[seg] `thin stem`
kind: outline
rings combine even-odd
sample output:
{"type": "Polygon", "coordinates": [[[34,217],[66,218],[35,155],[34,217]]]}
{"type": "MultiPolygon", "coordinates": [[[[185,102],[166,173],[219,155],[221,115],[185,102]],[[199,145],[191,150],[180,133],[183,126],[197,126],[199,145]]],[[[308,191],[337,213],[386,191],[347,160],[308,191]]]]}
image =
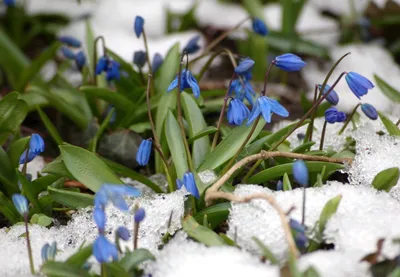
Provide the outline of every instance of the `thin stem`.
{"type": "Polygon", "coordinates": [[[136,250],[138,245],[138,241],[139,229],[139,225],[141,224],[134,222],[134,234],[133,245],[133,249],[136,250]]]}
{"type": "Polygon", "coordinates": [[[30,266],[30,270],[32,275],[35,275],[34,263],[33,260],[32,251],[29,234],[28,225],[28,216],[27,213],[24,217],[25,226],[26,234],[27,248],[29,260],[30,266]]]}
{"type": "Polygon", "coordinates": [[[224,98],[224,102],[220,113],[218,122],[217,123],[217,129],[214,135],[212,144],[211,149],[211,151],[216,147],[219,136],[220,128],[222,124],[223,119],[225,112],[228,100],[229,93],[231,86],[232,83],[236,76],[236,75],[234,72],[231,78],[227,89],[224,98]]]}
{"type": "Polygon", "coordinates": [[[258,160],[250,169],[243,179],[242,182],[242,183],[246,184],[244,183],[247,183],[247,181],[254,172],[259,165],[261,164],[262,160],[258,160]]]}
{"type": "Polygon", "coordinates": [[[338,78],[333,85],[329,88],[325,94],[324,93],[311,108],[298,122],[285,136],[281,137],[281,139],[272,146],[270,150],[272,151],[274,150],[283,142],[298,128],[302,125],[302,124],[310,115],[320,104],[333,90],[340,80],[346,73],[347,72],[342,72],[338,78]]]}
{"type": "Polygon", "coordinates": [[[144,27],[143,29],[143,33],[142,31],[143,36],[144,44],[146,52],[146,59],[148,64],[149,70],[150,73],[154,72],[152,70],[152,66],[150,60],[150,55],[148,45],[146,33],[144,27]]]}
{"type": "Polygon", "coordinates": [[[342,134],[347,127],[350,122],[352,119],[357,109],[361,104],[359,104],[361,103],[357,104],[350,115],[347,119],[345,123],[338,133],[340,135],[342,134]]]}
{"type": "Polygon", "coordinates": [[[400,123],[400,119],[396,122],[396,126],[398,126],[400,123]]]}
{"type": "MultiPolygon", "coordinates": [[[[312,113],[311,118],[311,120],[308,126],[306,134],[306,141],[308,138],[308,141],[312,141],[313,132],[314,126],[314,122],[316,115],[316,111],[318,110],[316,110],[312,113]]],[[[317,100],[318,94],[318,84],[315,85],[314,95],[313,104],[315,104],[317,100]]]]}
{"type": "Polygon", "coordinates": [[[106,263],[102,263],[101,266],[101,277],[107,277],[108,275],[106,263]]]}
{"type": "Polygon", "coordinates": [[[179,67],[178,77],[177,96],[177,117],[179,125],[180,126],[182,139],[185,147],[188,164],[189,169],[193,172],[194,170],[189,145],[186,138],[186,135],[183,123],[182,109],[181,104],[181,79],[183,63],[183,60],[186,54],[187,57],[187,52],[184,52],[181,57],[181,59],[179,67]]]}
{"type": "Polygon", "coordinates": [[[305,218],[306,202],[306,188],[304,185],[303,190],[303,194],[302,209],[302,224],[304,227],[305,222],[305,218]]]}
{"type": "Polygon", "coordinates": [[[265,96],[267,84],[268,78],[269,73],[272,67],[275,63],[275,61],[273,61],[268,68],[265,74],[264,79],[264,84],[263,89],[260,93],[260,96],[265,96]]]}
{"type": "Polygon", "coordinates": [[[103,51],[103,55],[106,55],[107,49],[106,51],[105,40],[103,36],[98,36],[94,41],[93,58],[93,81],[95,86],[97,86],[96,68],[97,62],[98,53],[97,52],[97,45],[98,41],[102,40],[103,51]]]}
{"type": "Polygon", "coordinates": [[[325,135],[326,131],[327,121],[325,120],[322,131],[321,136],[319,150],[323,150],[324,142],[325,135]]]}
{"type": "Polygon", "coordinates": [[[22,174],[25,175],[26,175],[27,166],[29,153],[30,147],[30,141],[32,138],[32,136],[28,142],[28,144],[26,150],[25,158],[22,170],[22,174]]]}

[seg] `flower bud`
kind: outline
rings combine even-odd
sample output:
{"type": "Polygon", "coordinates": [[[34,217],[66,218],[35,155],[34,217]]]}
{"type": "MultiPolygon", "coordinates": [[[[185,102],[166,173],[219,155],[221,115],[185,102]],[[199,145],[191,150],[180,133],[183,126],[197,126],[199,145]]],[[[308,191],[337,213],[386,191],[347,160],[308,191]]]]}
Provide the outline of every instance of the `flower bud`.
{"type": "Polygon", "coordinates": [[[308,170],[307,166],[303,160],[297,160],[297,161],[293,163],[293,167],[292,169],[294,178],[296,182],[303,186],[307,186],[309,178],[308,170]]]}

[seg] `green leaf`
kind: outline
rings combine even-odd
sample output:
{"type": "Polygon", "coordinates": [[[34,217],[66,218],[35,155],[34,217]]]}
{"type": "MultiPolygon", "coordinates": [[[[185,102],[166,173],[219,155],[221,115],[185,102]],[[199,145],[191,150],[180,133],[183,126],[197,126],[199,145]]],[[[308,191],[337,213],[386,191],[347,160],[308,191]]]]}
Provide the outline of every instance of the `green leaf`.
{"type": "Polygon", "coordinates": [[[197,213],[194,218],[199,224],[203,222],[204,217],[206,216],[211,229],[215,229],[219,224],[228,219],[229,211],[230,207],[231,209],[231,205],[228,201],[223,203],[219,203],[212,206],[206,208],[197,213]]]}
{"type": "MultiPolygon", "coordinates": [[[[288,164],[283,164],[275,166],[271,168],[266,169],[249,178],[248,183],[253,184],[258,184],[263,183],[267,181],[276,179],[282,177],[286,172],[288,175],[292,175],[292,167],[293,163],[286,163],[288,164]]],[[[337,170],[345,168],[342,164],[323,162],[309,161],[311,162],[306,162],[309,173],[320,173],[324,166],[326,166],[327,173],[331,173],[337,170]]]]}
{"type": "Polygon", "coordinates": [[[375,189],[380,190],[385,190],[383,191],[389,192],[393,186],[394,187],[397,183],[400,175],[399,168],[397,167],[392,167],[394,168],[389,168],[381,171],[377,174],[372,182],[372,185],[375,189]]]}
{"type": "Polygon", "coordinates": [[[6,153],[2,147],[0,147],[0,182],[2,186],[2,191],[7,193],[10,196],[15,193],[19,193],[17,176],[15,173],[15,167],[12,165],[10,160],[6,153]]]}
{"type": "Polygon", "coordinates": [[[84,265],[87,260],[92,254],[93,245],[91,243],[90,245],[80,248],[77,252],[70,256],[66,261],[66,263],[72,265],[76,266],[81,267],[84,265]]]}
{"type": "Polygon", "coordinates": [[[389,119],[385,116],[379,112],[378,113],[380,118],[382,122],[386,128],[389,134],[393,136],[400,136],[400,130],[396,124],[395,124],[389,119]]]}
{"type": "Polygon", "coordinates": [[[11,224],[15,224],[20,221],[20,217],[21,218],[14,206],[12,202],[4,195],[2,191],[0,191],[0,213],[1,213],[9,220],[11,224]]]}
{"type": "Polygon", "coordinates": [[[47,130],[55,142],[59,145],[63,143],[63,141],[55,126],[54,125],[48,117],[41,109],[39,106],[36,106],[37,111],[39,115],[47,130]]]}
{"type": "Polygon", "coordinates": [[[74,178],[70,172],[68,170],[63,161],[61,156],[59,156],[51,162],[46,164],[42,171],[44,173],[46,173],[56,175],[62,177],[66,177],[70,179],[74,179],[74,178]]]}
{"type": "Polygon", "coordinates": [[[307,268],[304,272],[302,276],[303,277],[320,277],[320,276],[317,270],[312,266],[311,266],[307,268]]]}
{"type": "MultiPolygon", "coordinates": [[[[208,127],[201,111],[197,104],[191,95],[187,94],[186,92],[182,92],[181,96],[182,98],[182,107],[184,112],[185,118],[188,123],[189,131],[189,138],[208,127]]],[[[210,144],[209,137],[203,136],[202,138],[198,138],[192,145],[192,156],[194,168],[195,167],[199,166],[201,163],[210,152],[210,144]]]]}
{"type": "Polygon", "coordinates": [[[221,246],[226,245],[225,241],[213,231],[203,226],[198,224],[196,220],[192,217],[191,216],[187,216],[182,222],[182,227],[184,231],[188,234],[188,236],[208,246],[221,246]]]}
{"type": "Polygon", "coordinates": [[[36,194],[31,182],[29,182],[25,175],[22,173],[17,169],[15,169],[19,181],[22,187],[22,190],[34,207],[36,212],[42,212],[42,208],[37,198],[37,194],[36,194]]]}
{"type": "Polygon", "coordinates": [[[294,35],[296,30],[295,31],[296,23],[303,7],[305,0],[281,0],[282,11],[281,24],[282,28],[282,32],[289,35],[294,35]]]}
{"type": "Polygon", "coordinates": [[[194,135],[188,139],[188,143],[190,144],[197,140],[198,139],[211,134],[215,133],[217,130],[217,128],[213,126],[209,126],[196,133],[194,135]]]}
{"type": "MultiPolygon", "coordinates": [[[[233,129],[229,135],[217,145],[215,149],[209,154],[203,162],[198,168],[199,172],[209,169],[214,170],[219,167],[233,157],[247,137],[251,130],[253,125],[251,126],[242,125],[237,127],[233,129]]],[[[258,135],[261,131],[265,125],[264,119],[260,118],[260,119],[256,128],[248,143],[251,143],[258,135]]]]}
{"type": "Polygon", "coordinates": [[[13,142],[10,146],[7,151],[7,154],[10,160],[11,164],[11,166],[15,168],[16,167],[19,165],[19,161],[20,157],[26,148],[30,140],[30,136],[28,137],[24,137],[17,140],[13,142]]]}
{"type": "Polygon", "coordinates": [[[48,191],[50,195],[54,201],[70,208],[76,209],[79,208],[85,208],[94,204],[94,196],[92,195],[65,190],[57,189],[50,187],[48,187],[48,191]]]}
{"type": "Polygon", "coordinates": [[[273,253],[262,241],[255,237],[252,237],[252,238],[259,247],[261,249],[262,255],[265,258],[271,262],[271,264],[276,265],[277,265],[279,264],[279,260],[277,259],[273,253]]]}
{"type": "Polygon", "coordinates": [[[96,62],[95,60],[94,62],[94,42],[95,38],[93,30],[89,19],[86,19],[85,22],[85,31],[86,29],[85,36],[86,46],[88,59],[88,63],[89,71],[92,77],[94,74],[93,69],[96,62]]]}
{"type": "Polygon", "coordinates": [[[79,266],[72,265],[64,262],[48,261],[41,266],[41,272],[47,276],[52,277],[91,277],[91,276],[86,270],[79,266]]]}
{"type": "Polygon", "coordinates": [[[25,101],[19,99],[19,94],[16,92],[11,92],[1,99],[0,104],[0,130],[3,132],[15,133],[19,128],[20,125],[26,116],[28,111],[28,107],[25,101]]]}
{"type": "Polygon", "coordinates": [[[46,191],[48,186],[52,185],[57,182],[62,182],[63,185],[64,183],[64,178],[56,175],[52,175],[50,174],[48,175],[42,176],[38,178],[31,182],[31,184],[33,191],[34,195],[39,195],[40,192],[46,191]]]}
{"type": "Polygon", "coordinates": [[[95,192],[105,183],[118,184],[123,184],[123,182],[105,165],[103,161],[94,154],[82,148],[66,144],[59,146],[61,151],[61,155],[65,165],[70,173],[80,182],[90,189],[95,192]]]}
{"type": "Polygon", "coordinates": [[[285,172],[283,176],[283,190],[285,191],[292,190],[291,182],[290,181],[287,173],[285,172]]]}
{"type": "Polygon", "coordinates": [[[310,141],[311,142],[306,142],[300,145],[294,149],[293,148],[292,153],[303,153],[310,150],[311,148],[316,142],[310,141]]]}
{"type": "Polygon", "coordinates": [[[319,222],[319,233],[322,235],[326,225],[329,219],[335,214],[340,203],[342,198],[342,195],[337,195],[337,196],[329,200],[325,205],[320,215],[319,222]]]}
{"type": "Polygon", "coordinates": [[[248,12],[252,17],[256,17],[260,19],[264,20],[263,6],[260,0],[243,0],[242,2],[243,6],[248,12]]]}
{"type": "Polygon", "coordinates": [[[86,95],[99,98],[113,105],[117,110],[121,110],[125,112],[126,112],[130,111],[135,104],[129,99],[122,95],[116,92],[106,88],[101,88],[90,86],[84,86],[80,88],[80,91],[84,92],[86,95]]]}
{"type": "Polygon", "coordinates": [[[382,79],[375,74],[374,73],[374,78],[377,85],[386,96],[391,100],[395,102],[400,103],[400,92],[391,86],[382,79]]]}
{"type": "Polygon", "coordinates": [[[169,111],[166,119],[165,126],[165,130],[167,141],[176,170],[178,178],[182,178],[184,174],[188,171],[188,167],[187,156],[185,150],[184,143],[182,138],[180,129],[178,123],[175,118],[171,111],[169,111]]]}
{"type": "Polygon", "coordinates": [[[36,213],[31,217],[30,222],[32,224],[37,224],[43,227],[46,227],[52,224],[53,222],[52,218],[49,217],[44,214],[38,214],[36,213]]]}
{"type": "Polygon", "coordinates": [[[138,248],[140,249],[136,249],[132,252],[129,252],[125,254],[123,258],[121,259],[120,264],[124,270],[128,272],[131,271],[137,267],[142,263],[149,260],[155,260],[155,258],[152,254],[151,252],[146,249],[138,248]]]}
{"type": "Polygon", "coordinates": [[[38,74],[43,66],[56,55],[57,52],[61,45],[60,41],[56,41],[42,52],[30,65],[24,68],[19,77],[18,84],[16,88],[17,91],[23,92],[25,87],[28,83],[30,81],[38,74]]]}
{"type": "Polygon", "coordinates": [[[127,277],[131,277],[131,274],[130,274],[124,270],[120,264],[115,261],[110,263],[105,263],[105,266],[108,273],[109,271],[110,276],[127,277]]]}

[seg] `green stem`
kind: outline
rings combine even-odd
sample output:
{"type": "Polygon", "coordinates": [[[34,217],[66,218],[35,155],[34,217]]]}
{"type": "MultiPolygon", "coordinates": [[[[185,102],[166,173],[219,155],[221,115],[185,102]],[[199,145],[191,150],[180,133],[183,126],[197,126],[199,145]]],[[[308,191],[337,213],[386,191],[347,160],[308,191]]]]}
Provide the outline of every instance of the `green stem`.
{"type": "MultiPolygon", "coordinates": [[[[237,66],[237,64],[235,60],[234,55],[229,49],[225,48],[224,48],[220,50],[212,54],[212,55],[208,60],[204,66],[202,68],[197,78],[198,82],[200,82],[200,81],[204,75],[204,74],[206,71],[208,69],[215,58],[220,55],[224,52],[228,55],[233,66],[235,69],[237,66]]],[[[195,61],[193,60],[192,60],[191,63],[195,61]]]]}
{"type": "Polygon", "coordinates": [[[232,83],[236,76],[236,75],[234,72],[231,78],[227,89],[224,98],[224,102],[220,113],[218,122],[216,127],[217,129],[214,135],[212,144],[211,149],[211,151],[216,147],[219,136],[220,128],[221,127],[227,104],[229,93],[231,86],[232,83]]]}
{"type": "Polygon", "coordinates": [[[138,245],[138,241],[139,229],[139,223],[134,222],[134,234],[133,245],[133,249],[136,250],[138,245]]]}
{"type": "Polygon", "coordinates": [[[319,150],[323,150],[324,142],[325,135],[326,131],[327,121],[325,120],[322,131],[321,136],[319,150]]]}
{"type": "Polygon", "coordinates": [[[99,128],[90,145],[90,151],[94,153],[96,152],[98,141],[99,139],[102,135],[109,124],[110,121],[112,116],[115,111],[115,108],[112,108],[109,112],[107,116],[103,121],[99,128]]]}
{"type": "Polygon", "coordinates": [[[28,216],[27,213],[24,217],[25,226],[26,234],[27,248],[29,260],[30,266],[30,270],[32,275],[35,275],[34,263],[33,260],[32,251],[29,234],[28,225],[28,216]]]}
{"type": "Polygon", "coordinates": [[[396,122],[396,126],[398,126],[400,123],[400,119],[396,122]]]}
{"type": "Polygon", "coordinates": [[[152,68],[150,60],[150,55],[148,45],[146,33],[144,27],[143,29],[143,33],[142,31],[143,36],[144,44],[146,52],[146,58],[148,65],[150,74],[151,72],[152,74],[152,68]]]}
{"type": "Polygon", "coordinates": [[[93,58],[93,82],[96,87],[97,85],[97,78],[96,74],[97,56],[98,58],[97,49],[97,44],[100,39],[102,41],[103,51],[103,55],[106,55],[107,49],[106,51],[105,40],[103,36],[98,36],[94,41],[93,58]]]}
{"type": "Polygon", "coordinates": [[[247,183],[247,181],[254,172],[259,165],[261,164],[262,160],[258,160],[250,169],[243,179],[242,182],[243,184],[247,183]]]}
{"type": "Polygon", "coordinates": [[[302,209],[302,225],[304,226],[305,221],[305,217],[306,203],[306,188],[304,185],[303,190],[303,194],[302,209]]]}
{"type": "Polygon", "coordinates": [[[101,277],[107,277],[108,275],[106,263],[102,263],[101,266],[101,277]]]}
{"type": "MultiPolygon", "coordinates": [[[[311,115],[311,120],[309,124],[307,129],[305,138],[305,142],[309,141],[313,141],[312,140],[314,125],[314,120],[316,116],[316,111],[318,110],[315,110],[311,115]]],[[[314,94],[313,104],[315,104],[318,98],[318,86],[316,83],[315,87],[314,94]]]]}
{"type": "Polygon", "coordinates": [[[338,133],[338,135],[341,135],[347,127],[348,125],[352,119],[357,109],[361,104],[359,104],[361,103],[357,104],[350,115],[347,119],[345,123],[338,133]]]}

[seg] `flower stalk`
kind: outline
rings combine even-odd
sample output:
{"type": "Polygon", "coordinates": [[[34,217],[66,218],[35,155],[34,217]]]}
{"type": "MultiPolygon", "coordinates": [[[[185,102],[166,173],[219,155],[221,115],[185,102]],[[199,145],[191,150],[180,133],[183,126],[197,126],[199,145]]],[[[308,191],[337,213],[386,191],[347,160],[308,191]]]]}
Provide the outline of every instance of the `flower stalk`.
{"type": "Polygon", "coordinates": [[[347,127],[348,125],[351,121],[353,117],[356,112],[356,111],[361,104],[359,104],[361,103],[357,104],[350,115],[347,119],[345,123],[338,133],[338,135],[341,135],[347,127]]]}
{"type": "Polygon", "coordinates": [[[30,239],[28,225],[28,213],[24,214],[24,218],[25,230],[27,244],[28,258],[29,256],[30,270],[32,275],[35,275],[35,271],[33,259],[31,244],[30,239]]]}
{"type": "Polygon", "coordinates": [[[320,142],[319,150],[323,150],[324,142],[325,135],[326,131],[327,122],[325,119],[321,135],[320,142]]]}
{"type": "Polygon", "coordinates": [[[103,55],[106,56],[107,52],[104,36],[98,36],[94,41],[93,58],[93,82],[95,86],[97,86],[97,82],[96,69],[98,53],[97,52],[97,44],[100,40],[102,43],[102,45],[103,55]]]}

